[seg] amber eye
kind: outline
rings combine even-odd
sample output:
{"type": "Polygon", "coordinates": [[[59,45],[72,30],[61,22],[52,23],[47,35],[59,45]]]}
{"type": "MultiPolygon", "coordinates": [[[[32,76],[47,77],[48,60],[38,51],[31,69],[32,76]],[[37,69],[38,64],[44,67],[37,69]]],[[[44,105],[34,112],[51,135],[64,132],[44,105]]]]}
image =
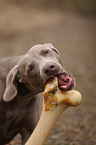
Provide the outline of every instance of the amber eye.
{"type": "Polygon", "coordinates": [[[29,66],[28,70],[31,71],[33,70],[33,66],[29,66]]]}
{"type": "Polygon", "coordinates": [[[49,54],[50,51],[47,49],[40,52],[40,54],[44,56],[47,56],[45,55],[49,54]]]}
{"type": "Polygon", "coordinates": [[[48,54],[49,52],[49,50],[44,51],[45,54],[48,54]]]}
{"type": "Polygon", "coordinates": [[[29,65],[27,68],[27,72],[29,73],[33,71],[34,67],[33,65],[29,65]]]}

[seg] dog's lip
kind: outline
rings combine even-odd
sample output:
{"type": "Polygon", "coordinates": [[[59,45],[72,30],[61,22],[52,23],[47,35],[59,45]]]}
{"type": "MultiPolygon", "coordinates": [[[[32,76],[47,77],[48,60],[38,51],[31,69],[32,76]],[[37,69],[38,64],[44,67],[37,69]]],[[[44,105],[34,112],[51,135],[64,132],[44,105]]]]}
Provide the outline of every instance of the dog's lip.
{"type": "Polygon", "coordinates": [[[46,84],[50,79],[59,75],[63,73],[64,72],[53,75],[50,76],[45,79],[44,80],[44,84],[46,84]]]}
{"type": "Polygon", "coordinates": [[[48,77],[46,78],[48,79],[44,79],[44,83],[46,86],[46,84],[49,80],[55,76],[56,75],[52,75],[48,77]]]}
{"type": "Polygon", "coordinates": [[[53,75],[48,78],[45,82],[46,85],[47,81],[48,81],[55,76],[56,77],[58,78],[58,85],[59,89],[61,89],[63,91],[67,91],[73,89],[75,86],[75,81],[71,74],[67,73],[68,72],[62,72],[64,73],[60,73],[53,76],[53,75]]]}
{"type": "Polygon", "coordinates": [[[70,74],[66,72],[62,73],[64,74],[60,74],[56,77],[58,77],[58,86],[61,90],[66,91],[73,89],[75,85],[75,81],[71,74],[70,74]]]}

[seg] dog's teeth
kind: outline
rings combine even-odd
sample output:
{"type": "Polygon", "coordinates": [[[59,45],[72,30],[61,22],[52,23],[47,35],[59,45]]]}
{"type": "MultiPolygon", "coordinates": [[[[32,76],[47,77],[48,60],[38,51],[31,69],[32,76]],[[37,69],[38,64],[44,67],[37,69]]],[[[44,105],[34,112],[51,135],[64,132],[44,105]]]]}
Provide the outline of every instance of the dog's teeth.
{"type": "Polygon", "coordinates": [[[68,87],[66,86],[61,86],[58,88],[65,89],[68,87]]]}

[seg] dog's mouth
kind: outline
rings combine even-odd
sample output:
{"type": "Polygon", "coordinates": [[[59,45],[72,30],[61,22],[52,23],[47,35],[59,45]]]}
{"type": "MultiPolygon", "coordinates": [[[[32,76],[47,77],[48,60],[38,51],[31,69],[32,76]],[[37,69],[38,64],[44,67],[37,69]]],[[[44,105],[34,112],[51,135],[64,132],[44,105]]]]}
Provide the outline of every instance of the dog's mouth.
{"type": "Polygon", "coordinates": [[[61,90],[65,91],[73,89],[75,86],[75,81],[71,74],[69,74],[66,72],[63,73],[58,75],[57,74],[58,82],[58,86],[61,90]]]}
{"type": "MultiPolygon", "coordinates": [[[[66,72],[60,74],[56,75],[55,75],[58,79],[58,85],[59,89],[63,90],[61,91],[65,91],[72,90],[75,86],[75,80],[72,76],[72,75],[66,72]]],[[[52,78],[52,77],[51,76],[51,78],[52,78]]],[[[49,79],[48,78],[48,80],[49,80],[49,79]]]]}

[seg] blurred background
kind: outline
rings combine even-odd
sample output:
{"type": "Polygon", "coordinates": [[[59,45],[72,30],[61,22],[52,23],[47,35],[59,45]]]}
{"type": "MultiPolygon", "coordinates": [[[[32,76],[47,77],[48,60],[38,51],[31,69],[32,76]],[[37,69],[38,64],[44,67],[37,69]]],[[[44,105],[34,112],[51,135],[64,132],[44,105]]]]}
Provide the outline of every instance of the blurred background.
{"type": "MultiPolygon", "coordinates": [[[[0,56],[1,58],[5,57],[21,55],[26,53],[32,46],[40,43],[42,44],[48,42],[52,43],[56,48],[60,51],[64,66],[67,71],[72,73],[76,80],[76,85],[77,83],[76,89],[80,91],[83,97],[82,104],[78,107],[74,108],[70,108],[64,112],[52,130],[45,144],[46,145],[96,145],[96,96],[95,92],[96,80],[96,0],[34,0],[0,0],[0,56]]],[[[9,145],[20,145],[21,140],[18,135],[9,145]]]]}

